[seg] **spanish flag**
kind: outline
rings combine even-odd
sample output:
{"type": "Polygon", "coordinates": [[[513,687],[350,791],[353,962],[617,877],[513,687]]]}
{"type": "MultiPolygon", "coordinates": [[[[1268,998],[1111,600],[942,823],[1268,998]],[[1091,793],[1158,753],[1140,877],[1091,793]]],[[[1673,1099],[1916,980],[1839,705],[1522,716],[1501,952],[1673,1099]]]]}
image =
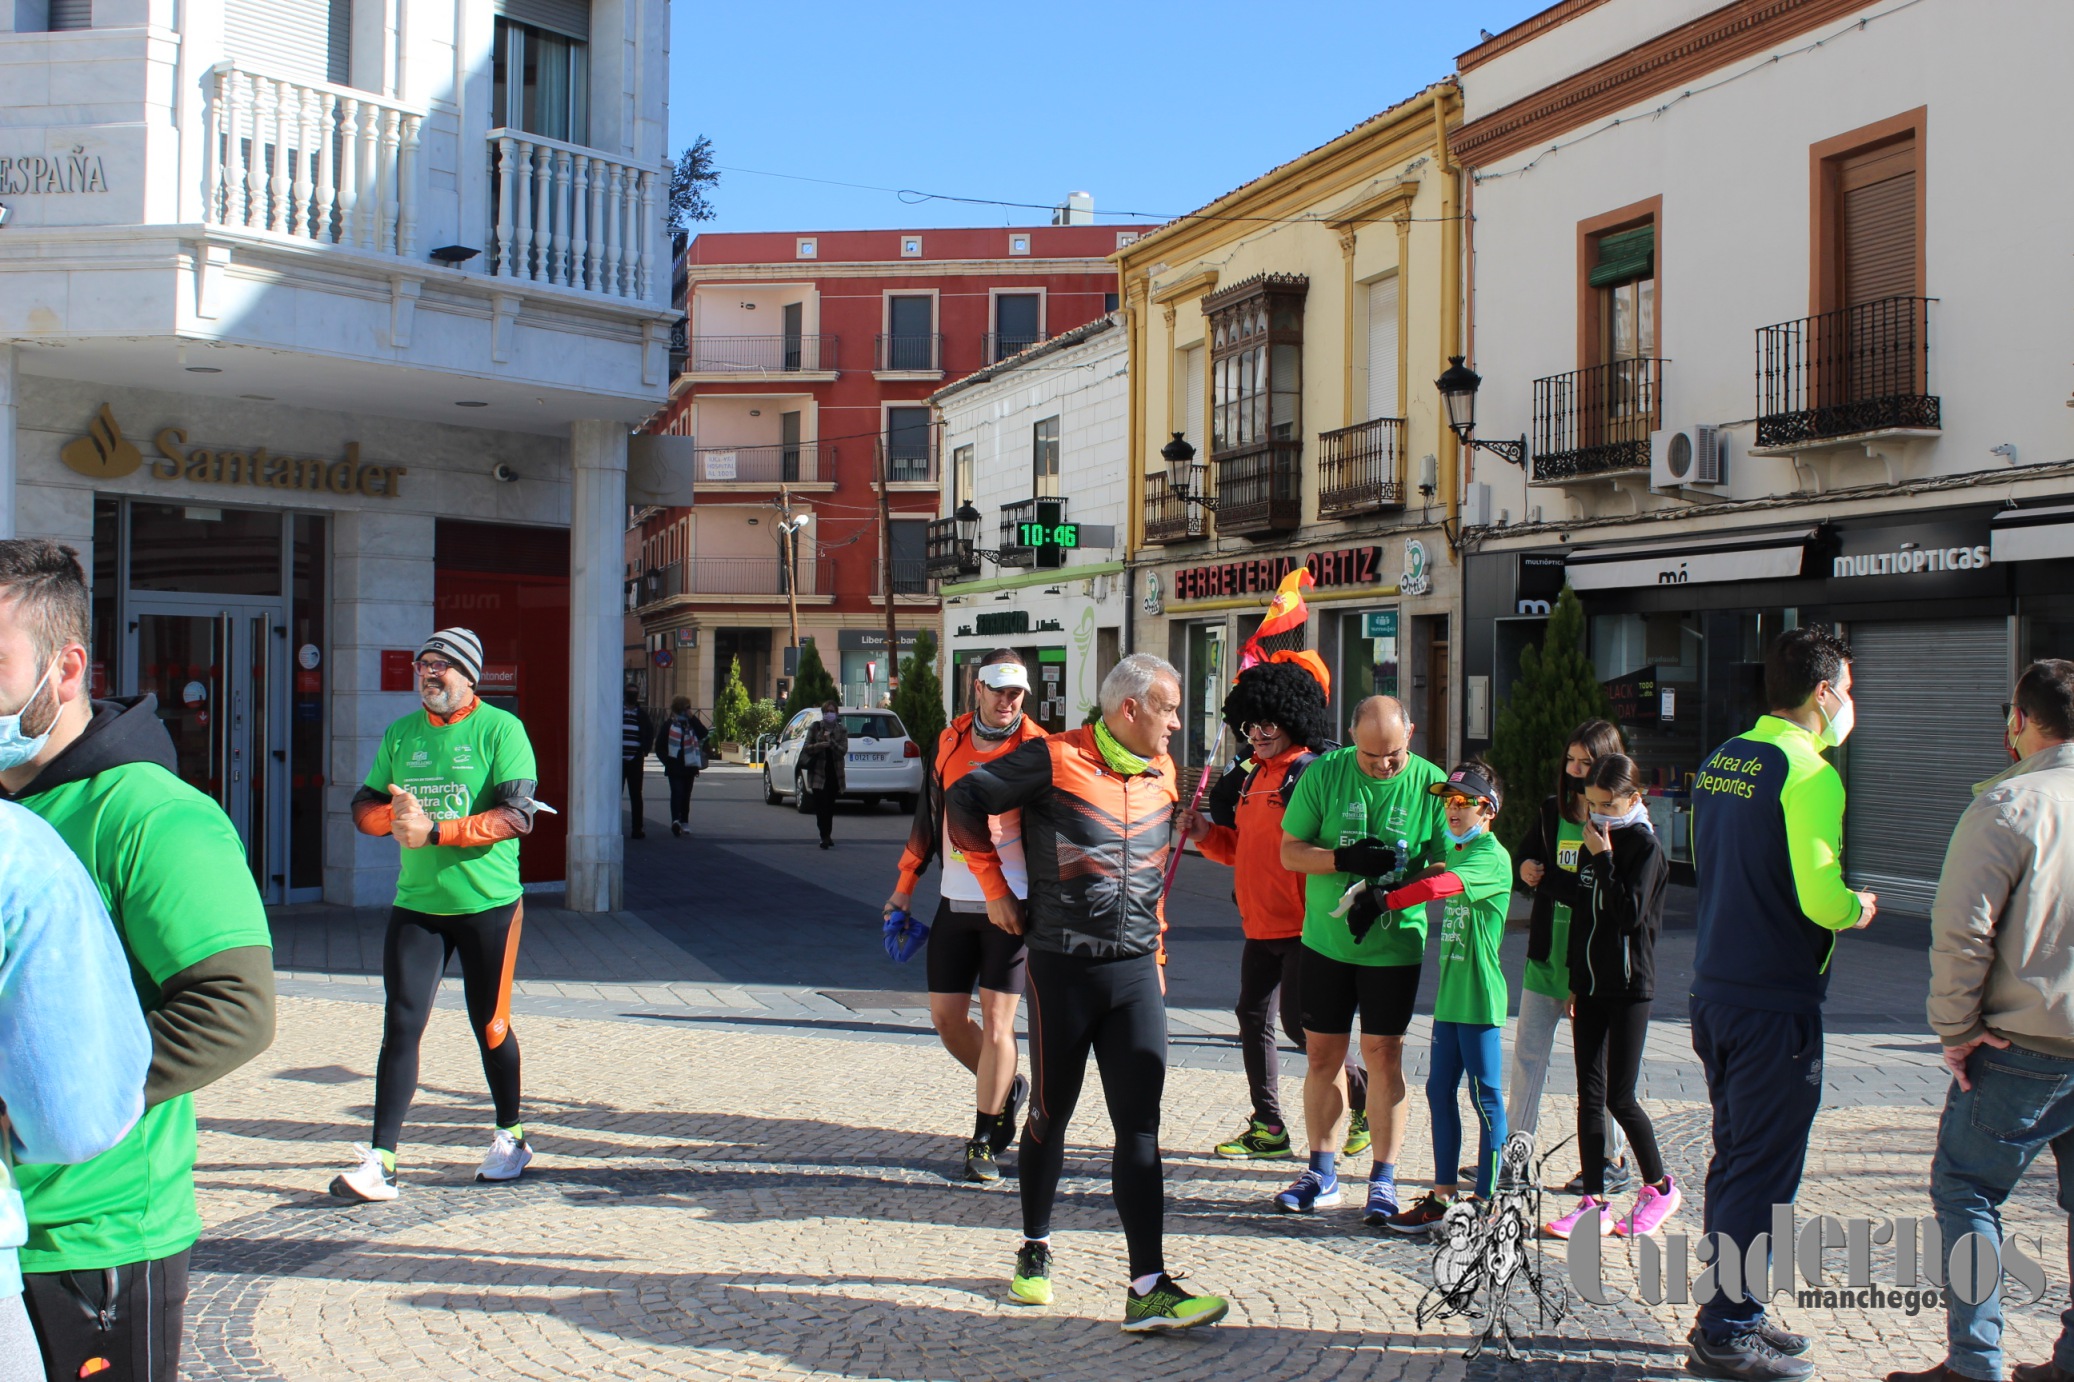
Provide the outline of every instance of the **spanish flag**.
{"type": "Polygon", "coordinates": [[[1259,627],[1240,651],[1239,666],[1241,671],[1268,658],[1260,646],[1261,640],[1283,633],[1299,626],[1307,620],[1308,610],[1302,595],[1302,587],[1315,583],[1307,567],[1298,565],[1281,583],[1259,627]]]}

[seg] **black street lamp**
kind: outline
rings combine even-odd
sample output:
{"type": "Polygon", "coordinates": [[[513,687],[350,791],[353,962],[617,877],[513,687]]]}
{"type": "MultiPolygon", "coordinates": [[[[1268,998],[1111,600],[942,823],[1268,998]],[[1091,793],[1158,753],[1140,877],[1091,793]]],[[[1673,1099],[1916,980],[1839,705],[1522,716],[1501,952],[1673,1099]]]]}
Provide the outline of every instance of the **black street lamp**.
{"type": "Polygon", "coordinates": [[[1450,356],[1450,366],[1435,383],[1444,403],[1450,428],[1465,448],[1487,450],[1524,469],[1529,455],[1526,437],[1522,435],[1517,441],[1488,441],[1474,437],[1476,395],[1481,381],[1479,375],[1465,365],[1463,356],[1450,356]]]}
{"type": "Polygon", "coordinates": [[[1161,448],[1160,455],[1167,464],[1168,490],[1185,502],[1195,504],[1212,512],[1217,511],[1218,502],[1214,497],[1191,492],[1186,476],[1193,464],[1197,449],[1187,442],[1182,431],[1174,431],[1170,442],[1161,448]]]}
{"type": "Polygon", "coordinates": [[[994,562],[997,566],[1002,564],[1000,550],[980,549],[977,545],[982,516],[980,512],[968,499],[955,510],[952,516],[957,528],[958,541],[965,552],[975,557],[994,562]]]}

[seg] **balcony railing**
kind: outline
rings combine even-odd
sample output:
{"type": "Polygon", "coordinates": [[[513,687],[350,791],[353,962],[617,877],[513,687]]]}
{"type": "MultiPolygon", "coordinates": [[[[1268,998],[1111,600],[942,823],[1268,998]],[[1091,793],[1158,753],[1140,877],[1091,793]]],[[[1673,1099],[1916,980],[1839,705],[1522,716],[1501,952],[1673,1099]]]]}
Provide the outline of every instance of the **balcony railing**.
{"type": "Polygon", "coordinates": [[[1218,532],[1229,535],[1249,535],[1293,531],[1301,525],[1301,474],[1302,442],[1292,439],[1258,443],[1242,451],[1220,455],[1212,458],[1217,470],[1218,532]]]}
{"type": "MultiPolygon", "coordinates": [[[[1170,487],[1169,477],[1164,474],[1148,474],[1145,480],[1144,515],[1146,542],[1155,544],[1179,542],[1203,537],[1206,533],[1205,510],[1198,504],[1187,502],[1170,487]]],[[[1189,465],[1189,490],[1190,494],[1201,494],[1207,482],[1208,466],[1203,464],[1189,465]]]]}
{"type": "Polygon", "coordinates": [[[1757,330],[1757,446],[1790,446],[1826,438],[1891,429],[1940,429],[1941,399],[1928,394],[1928,298],[1896,296],[1757,330]]]}
{"type": "Polygon", "coordinates": [[[657,276],[658,197],[663,191],[657,171],[607,157],[591,149],[507,128],[488,133],[495,210],[487,258],[491,274],[630,299],[650,300],[657,276]]]}
{"type": "Polygon", "coordinates": [[[1040,343],[1044,338],[1040,336],[1006,335],[988,332],[983,338],[983,360],[990,365],[1009,358],[1040,343]]]}
{"type": "Polygon", "coordinates": [[[895,483],[927,483],[935,480],[934,453],[934,429],[930,428],[921,437],[885,435],[878,439],[874,475],[881,476],[895,483]]]}
{"type": "MultiPolygon", "coordinates": [[[[1037,549],[1022,542],[1021,525],[1039,521],[1038,499],[1033,497],[1000,506],[998,547],[1001,555],[999,564],[1032,567],[1036,564],[1037,549]]],[[[1062,522],[1067,508],[1067,499],[1053,496],[1047,502],[1056,502],[1062,522]]]]}
{"type": "MultiPolygon", "coordinates": [[[[895,558],[892,563],[893,581],[893,593],[896,597],[917,596],[930,597],[929,568],[926,558],[895,558]]],[[[875,597],[884,595],[883,568],[881,561],[876,559],[872,562],[870,593],[875,597]]]]}
{"type": "Polygon", "coordinates": [[[943,368],[943,337],[939,334],[917,335],[892,335],[881,333],[875,337],[874,370],[885,372],[940,372],[943,368]]]}
{"type": "MultiPolygon", "coordinates": [[[[647,570],[638,580],[638,597],[643,604],[651,604],[675,596],[700,597],[783,596],[788,594],[787,570],[776,549],[768,556],[734,556],[694,557],[647,570]]],[[[833,558],[801,556],[797,561],[798,595],[809,596],[833,593],[833,558]]]]}
{"type": "Polygon", "coordinates": [[[1533,381],[1533,483],[1547,484],[1634,471],[1647,472],[1650,465],[1650,432],[1659,426],[1663,359],[1640,358],[1619,360],[1533,381]]]}
{"type": "Polygon", "coordinates": [[[763,445],[698,447],[695,451],[697,462],[693,483],[735,482],[740,483],[813,483],[819,479],[818,444],[812,441],[763,445]]]}
{"type": "Polygon", "coordinates": [[[695,336],[689,344],[686,370],[702,373],[774,373],[836,371],[839,339],[834,335],[695,336]]]}
{"type": "Polygon", "coordinates": [[[1319,440],[1319,515],[1321,519],[1401,507],[1405,501],[1403,439],[1405,422],[1398,418],[1382,418],[1321,434],[1319,440]]]}
{"type": "Polygon", "coordinates": [[[205,217],[211,224],[273,232],[318,243],[402,256],[414,255],[419,204],[418,167],[424,112],[347,88],[287,80],[223,62],[209,70],[205,176],[205,217]]]}
{"type": "Polygon", "coordinates": [[[959,535],[957,522],[953,517],[930,521],[927,532],[926,575],[936,580],[952,580],[981,574],[981,558],[959,535]]]}

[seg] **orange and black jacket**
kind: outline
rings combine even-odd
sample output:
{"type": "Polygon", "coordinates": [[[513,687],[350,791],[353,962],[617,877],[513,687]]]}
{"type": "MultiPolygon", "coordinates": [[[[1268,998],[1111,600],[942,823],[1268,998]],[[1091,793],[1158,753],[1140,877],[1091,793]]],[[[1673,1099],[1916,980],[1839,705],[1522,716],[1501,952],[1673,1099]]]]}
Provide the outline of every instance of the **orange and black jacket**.
{"type": "Polygon", "coordinates": [[[1024,715],[1014,731],[999,741],[987,741],[972,732],[973,714],[962,714],[941,732],[923,794],[919,795],[908,841],[900,861],[898,891],[912,895],[928,867],[941,851],[944,828],[943,814],[946,791],[972,769],[1015,750],[1028,740],[1045,738],[1045,731],[1031,716],[1024,715]]]}
{"type": "Polygon", "coordinates": [[[1030,950],[1117,959],[1163,952],[1163,895],[1169,851],[1177,842],[1172,826],[1178,792],[1171,758],[1161,754],[1144,773],[1122,777],[1106,765],[1089,726],[1032,742],[963,776],[946,796],[949,835],[990,900],[1011,896],[995,855],[987,817],[1020,809],[1029,886],[1026,944],[1030,950]]]}

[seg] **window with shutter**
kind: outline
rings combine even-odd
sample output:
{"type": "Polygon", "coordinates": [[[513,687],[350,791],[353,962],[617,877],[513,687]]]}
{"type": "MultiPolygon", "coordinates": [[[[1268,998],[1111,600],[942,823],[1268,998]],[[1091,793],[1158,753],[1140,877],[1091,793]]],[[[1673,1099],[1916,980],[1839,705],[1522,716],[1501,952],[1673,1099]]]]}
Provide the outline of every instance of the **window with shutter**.
{"type": "Polygon", "coordinates": [[[1399,282],[1395,276],[1370,284],[1367,293],[1367,403],[1366,420],[1400,417],[1398,393],[1399,282]]]}
{"type": "Polygon", "coordinates": [[[1839,160],[1836,183],[1840,278],[1838,306],[1849,307],[1890,298],[1917,296],[1917,188],[1916,147],[1913,137],[1839,160]]]}
{"type": "Polygon", "coordinates": [[[1811,334],[1816,367],[1814,387],[1821,404],[1834,409],[1853,409],[1858,422],[1869,404],[1927,417],[1927,322],[1921,268],[1922,128],[1919,111],[1816,145],[1819,198],[1814,282],[1817,315],[1811,334]]]}
{"type": "Polygon", "coordinates": [[[223,11],[225,51],[241,67],[301,83],[343,82],[349,75],[350,0],[226,0],[223,11]]]}

